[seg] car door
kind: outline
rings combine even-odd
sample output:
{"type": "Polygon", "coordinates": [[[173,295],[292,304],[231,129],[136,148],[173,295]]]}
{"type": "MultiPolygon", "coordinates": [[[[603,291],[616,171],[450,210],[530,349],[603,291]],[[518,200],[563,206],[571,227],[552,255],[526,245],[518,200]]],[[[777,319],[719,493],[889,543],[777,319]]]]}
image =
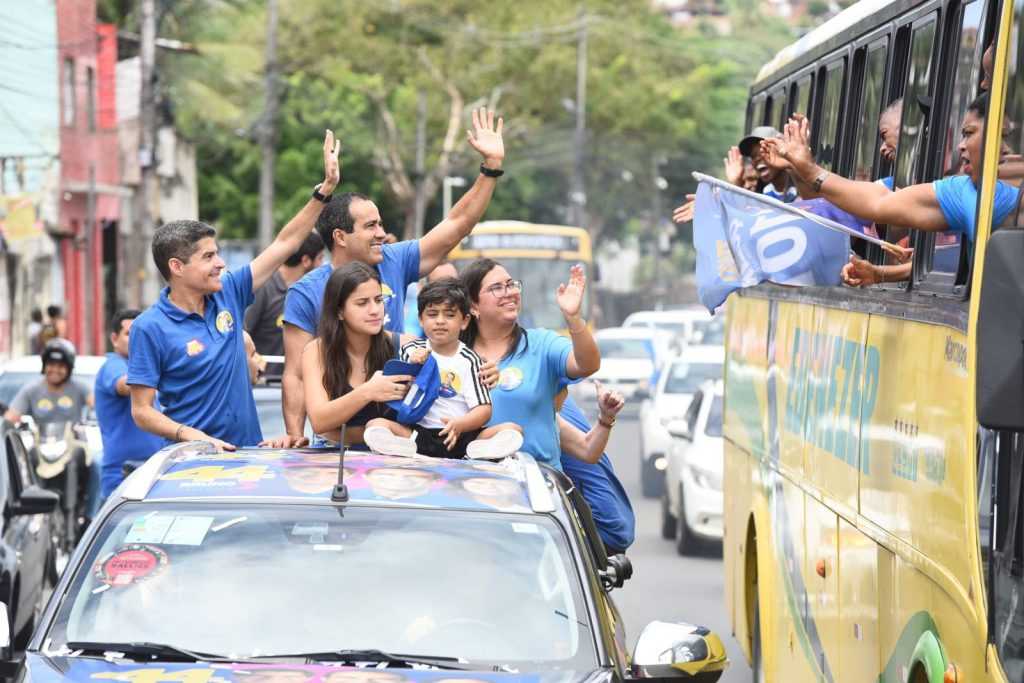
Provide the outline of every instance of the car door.
{"type": "Polygon", "coordinates": [[[695,436],[698,419],[702,407],[704,395],[702,390],[698,390],[694,395],[688,407],[683,419],[686,423],[690,440],[674,437],[668,460],[666,484],[666,492],[670,505],[669,509],[673,511],[678,510],[679,502],[679,491],[682,469],[686,457],[686,453],[692,444],[695,436]]]}
{"type": "Polygon", "coordinates": [[[28,454],[20,438],[12,431],[5,436],[5,464],[8,500],[5,510],[4,542],[13,553],[15,560],[12,576],[18,586],[17,606],[12,606],[15,613],[12,617],[16,634],[32,615],[41,596],[47,564],[50,536],[47,516],[43,514],[10,516],[10,507],[25,489],[36,484],[34,472],[29,464],[28,454]]]}

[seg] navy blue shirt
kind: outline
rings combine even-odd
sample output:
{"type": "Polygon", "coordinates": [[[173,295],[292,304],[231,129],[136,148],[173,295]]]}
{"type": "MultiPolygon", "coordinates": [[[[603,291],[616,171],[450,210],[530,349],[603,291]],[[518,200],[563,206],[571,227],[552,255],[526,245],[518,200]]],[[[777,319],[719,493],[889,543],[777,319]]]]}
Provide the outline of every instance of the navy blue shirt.
{"type": "Polygon", "coordinates": [[[122,480],[121,468],[125,461],[145,460],[164,445],[163,439],[140,429],[132,418],[130,397],[118,395],[116,388],[117,381],[128,372],[128,361],[117,353],[106,353],[107,360],[97,375],[94,387],[95,410],[103,442],[103,465],[104,493],[108,494],[122,480]],[[111,485],[109,489],[106,481],[109,477],[111,485]]]}
{"type": "MultiPolygon", "coordinates": [[[[616,476],[611,462],[607,454],[603,454],[597,464],[586,463],[562,452],[561,462],[564,473],[579,487],[584,498],[589,505],[600,536],[607,547],[614,550],[625,550],[635,541],[635,516],[627,494],[616,476]]],[[[559,414],[567,421],[585,433],[592,428],[582,411],[571,399],[567,397],[559,414]]]]}
{"type": "Polygon", "coordinates": [[[251,268],[247,265],[240,270],[222,275],[222,290],[206,296],[204,316],[185,312],[168,299],[169,288],[163,290],[158,301],[135,319],[131,329],[128,369],[128,384],[157,388],[166,415],[174,420],[239,447],[256,446],[262,438],[252,390],[243,337],[243,321],[245,309],[254,299],[251,268]]]}
{"type": "MultiPolygon", "coordinates": [[[[420,258],[419,241],[411,240],[391,245],[387,244],[382,247],[383,261],[376,266],[380,275],[385,305],[385,330],[404,332],[404,307],[407,286],[419,278],[420,258]]],[[[290,286],[285,299],[284,312],[284,322],[293,325],[315,336],[322,308],[325,288],[334,268],[329,262],[312,271],[290,286]]]]}

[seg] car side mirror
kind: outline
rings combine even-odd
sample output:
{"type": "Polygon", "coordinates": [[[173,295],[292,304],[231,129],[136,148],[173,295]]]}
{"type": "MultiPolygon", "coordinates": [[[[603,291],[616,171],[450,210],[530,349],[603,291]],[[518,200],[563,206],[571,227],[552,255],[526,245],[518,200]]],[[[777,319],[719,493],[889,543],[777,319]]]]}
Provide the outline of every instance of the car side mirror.
{"type": "MultiPolygon", "coordinates": [[[[998,230],[993,232],[986,249],[978,319],[976,352],[977,374],[976,385],[978,422],[984,427],[996,430],[1024,431],[1024,413],[1019,409],[1024,400],[1024,277],[1019,265],[1024,257],[1024,230],[998,230]]],[[[965,346],[947,339],[944,360],[966,369],[968,351],[965,346]]]]}
{"type": "Polygon", "coordinates": [[[666,429],[672,437],[689,441],[692,441],[692,435],[689,429],[689,426],[686,420],[679,419],[670,421],[666,426],[666,429]]]}
{"type": "Polygon", "coordinates": [[[14,503],[11,509],[12,516],[43,514],[50,514],[57,508],[59,501],[59,495],[55,492],[34,485],[26,488],[14,503]]]}
{"type": "Polygon", "coordinates": [[[704,627],[683,623],[653,621],[645,627],[639,637],[633,652],[631,674],[633,678],[668,680],[684,679],[689,682],[712,683],[718,680],[729,664],[725,649],[718,635],[704,627]]]}

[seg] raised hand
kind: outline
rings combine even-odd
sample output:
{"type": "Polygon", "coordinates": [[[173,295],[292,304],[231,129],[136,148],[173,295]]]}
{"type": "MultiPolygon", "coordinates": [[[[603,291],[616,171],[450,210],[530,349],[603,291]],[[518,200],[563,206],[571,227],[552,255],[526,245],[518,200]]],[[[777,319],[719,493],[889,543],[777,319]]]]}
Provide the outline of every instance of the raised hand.
{"type": "Polygon", "coordinates": [[[688,194],[686,196],[687,202],[676,208],[673,213],[673,221],[678,224],[682,224],[690,221],[694,218],[696,194],[688,194]]]}
{"type": "Polygon", "coordinates": [[[760,144],[760,149],[762,153],[761,159],[770,167],[777,170],[788,170],[792,167],[790,163],[781,153],[780,148],[784,145],[783,141],[777,138],[763,140],[760,144]]]}
{"type": "Polygon", "coordinates": [[[744,168],[743,158],[738,146],[732,146],[729,150],[726,158],[723,159],[726,180],[733,185],[742,186],[743,182],[744,168]]]}
{"type": "Polygon", "coordinates": [[[340,162],[339,158],[340,150],[340,141],[336,140],[333,131],[329,130],[326,131],[323,149],[325,174],[323,183],[320,187],[320,192],[325,195],[330,194],[340,181],[340,162]]]}
{"type": "Polygon", "coordinates": [[[582,264],[576,264],[571,268],[569,282],[560,284],[557,289],[556,294],[557,303],[567,322],[579,318],[586,285],[586,278],[582,264]]]}
{"type": "Polygon", "coordinates": [[[491,168],[499,169],[505,155],[502,135],[503,119],[499,117],[495,126],[495,113],[484,107],[472,111],[472,121],[473,129],[467,131],[468,142],[483,158],[485,165],[491,168]]]}
{"type": "Polygon", "coordinates": [[[621,410],[624,406],[625,401],[624,397],[620,392],[609,389],[599,381],[595,379],[594,383],[597,394],[597,400],[599,412],[601,417],[610,418],[614,418],[621,410]]]}

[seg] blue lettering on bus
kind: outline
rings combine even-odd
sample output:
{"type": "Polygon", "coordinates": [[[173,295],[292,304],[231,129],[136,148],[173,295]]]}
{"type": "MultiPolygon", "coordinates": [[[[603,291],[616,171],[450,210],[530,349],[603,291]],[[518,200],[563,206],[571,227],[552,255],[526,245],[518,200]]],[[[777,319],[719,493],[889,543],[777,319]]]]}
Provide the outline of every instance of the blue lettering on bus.
{"type": "Polygon", "coordinates": [[[864,350],[858,341],[838,336],[810,333],[797,327],[793,336],[783,424],[785,430],[854,467],[860,464],[860,468],[866,475],[870,470],[869,440],[860,440],[862,423],[869,424],[874,411],[879,389],[880,355],[877,346],[869,345],[864,350]]]}

